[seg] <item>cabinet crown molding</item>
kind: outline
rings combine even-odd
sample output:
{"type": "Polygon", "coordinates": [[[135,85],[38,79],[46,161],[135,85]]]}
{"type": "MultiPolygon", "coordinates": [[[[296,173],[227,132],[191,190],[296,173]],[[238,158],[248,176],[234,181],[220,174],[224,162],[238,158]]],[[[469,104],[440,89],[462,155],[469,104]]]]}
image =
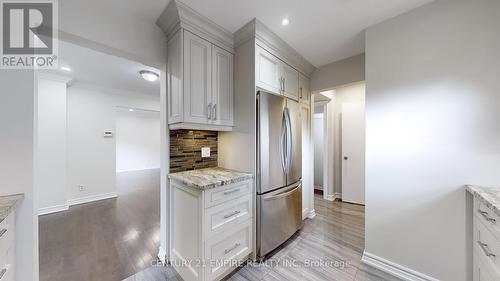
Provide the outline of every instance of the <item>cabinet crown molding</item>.
{"type": "Polygon", "coordinates": [[[226,30],[203,15],[197,12],[182,2],[176,0],[172,0],[165,9],[158,19],[156,23],[163,31],[167,35],[168,41],[174,33],[180,28],[186,29],[195,34],[232,53],[234,53],[234,41],[232,33],[226,30]]]}
{"type": "Polygon", "coordinates": [[[234,47],[236,48],[251,39],[256,39],[257,43],[261,42],[265,45],[266,49],[282,60],[286,62],[295,68],[305,76],[310,77],[312,72],[317,68],[308,61],[294,49],[290,46],[270,29],[257,19],[255,18],[234,33],[234,47]]]}

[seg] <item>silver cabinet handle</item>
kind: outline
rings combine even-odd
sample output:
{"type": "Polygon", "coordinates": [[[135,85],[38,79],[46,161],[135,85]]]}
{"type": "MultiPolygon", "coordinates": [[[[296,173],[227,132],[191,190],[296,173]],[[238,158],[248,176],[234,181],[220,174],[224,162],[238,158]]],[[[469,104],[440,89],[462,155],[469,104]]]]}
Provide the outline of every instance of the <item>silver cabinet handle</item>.
{"type": "Polygon", "coordinates": [[[489,257],[496,257],[496,255],[492,253],[489,249],[487,244],[480,242],[482,241],[477,241],[477,242],[483,251],[486,256],[489,257]]]}
{"type": "Polygon", "coordinates": [[[7,231],[7,229],[3,229],[1,230],[0,231],[0,239],[7,231]]]}
{"type": "Polygon", "coordinates": [[[0,273],[0,281],[2,279],[7,271],[7,269],[5,268],[1,270],[0,273]]]}
{"type": "Polygon", "coordinates": [[[240,191],[240,189],[235,189],[233,190],[227,191],[222,194],[227,195],[240,191]]]}
{"type": "Polygon", "coordinates": [[[490,217],[488,213],[488,212],[480,210],[481,209],[478,209],[478,213],[482,215],[486,220],[492,223],[496,223],[496,219],[490,217]]]}
{"type": "Polygon", "coordinates": [[[207,116],[208,114],[208,119],[212,119],[212,103],[209,103],[208,105],[207,116]]]}
{"type": "Polygon", "coordinates": [[[214,112],[213,115],[213,120],[217,120],[217,104],[214,104],[212,107],[214,112]]]}
{"type": "Polygon", "coordinates": [[[232,217],[239,214],[240,213],[242,212],[238,210],[239,211],[236,211],[228,215],[225,215],[224,218],[225,219],[232,217]]]}
{"type": "Polygon", "coordinates": [[[230,248],[225,250],[224,253],[227,254],[234,250],[235,249],[240,246],[240,243],[236,243],[233,247],[230,248]]]}
{"type": "Polygon", "coordinates": [[[300,93],[300,98],[303,99],[303,91],[302,86],[300,89],[299,87],[300,93]]]}
{"type": "Polygon", "coordinates": [[[286,78],[284,76],[283,79],[283,92],[287,91],[286,90],[286,85],[285,87],[286,82],[286,78]]]}

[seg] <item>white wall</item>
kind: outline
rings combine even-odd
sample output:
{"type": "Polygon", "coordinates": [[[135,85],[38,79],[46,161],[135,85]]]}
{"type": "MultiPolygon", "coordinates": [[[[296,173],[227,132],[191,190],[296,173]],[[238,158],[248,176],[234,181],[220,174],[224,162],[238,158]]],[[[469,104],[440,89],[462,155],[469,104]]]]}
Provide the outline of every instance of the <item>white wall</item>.
{"type": "Polygon", "coordinates": [[[39,214],[42,214],[56,210],[62,210],[67,208],[66,195],[66,182],[67,164],[66,159],[67,152],[66,148],[67,144],[66,139],[66,81],[58,77],[52,77],[44,74],[38,81],[38,112],[37,141],[37,160],[39,164],[37,166],[39,192],[37,198],[39,214]]]}
{"type": "Polygon", "coordinates": [[[16,280],[38,280],[38,218],[35,214],[36,207],[34,197],[34,172],[35,118],[34,111],[36,105],[35,94],[36,85],[33,71],[11,70],[0,70],[0,84],[2,88],[0,96],[0,196],[20,193],[24,193],[25,197],[18,209],[16,219],[17,223],[16,246],[16,264],[20,266],[16,267],[16,280]]]}
{"type": "Polygon", "coordinates": [[[68,194],[68,200],[72,200],[95,196],[116,194],[116,181],[115,177],[116,171],[116,136],[115,123],[117,106],[155,110],[159,110],[159,100],[145,97],[136,97],[105,89],[91,88],[76,84],[68,89],[68,194]],[[104,138],[103,133],[110,130],[115,135],[111,138],[104,138]],[[78,185],[83,185],[85,190],[79,191],[78,185]]]}
{"type": "Polygon", "coordinates": [[[472,279],[466,260],[466,243],[473,243],[466,239],[464,184],[470,183],[489,186],[500,186],[500,85],[499,81],[500,49],[500,1],[482,0],[462,1],[438,1],[368,29],[366,34],[367,80],[367,135],[366,216],[366,251],[378,256],[441,280],[467,281],[472,279]]]}
{"type": "Polygon", "coordinates": [[[311,76],[311,87],[312,91],[319,91],[326,90],[353,83],[365,80],[365,54],[355,56],[340,61],[334,62],[316,69],[311,76]]]}
{"type": "MultiPolygon", "coordinates": [[[[363,108],[365,105],[365,95],[366,87],[364,82],[357,83],[345,86],[335,89],[334,110],[334,137],[333,141],[334,151],[334,169],[335,173],[334,180],[335,178],[334,189],[339,196],[342,192],[342,164],[343,160],[342,141],[342,125],[341,127],[342,106],[346,103],[357,103],[362,104],[363,108]]],[[[362,174],[358,176],[364,179],[366,175],[362,174]]]]}
{"type": "Polygon", "coordinates": [[[159,112],[155,112],[138,110],[131,112],[127,110],[119,109],[116,115],[116,171],[119,172],[160,168],[160,116],[159,112]]]}
{"type": "Polygon", "coordinates": [[[314,186],[323,189],[323,164],[324,158],[323,160],[324,148],[324,130],[323,113],[314,113],[314,136],[313,134],[314,141],[314,186]]]}

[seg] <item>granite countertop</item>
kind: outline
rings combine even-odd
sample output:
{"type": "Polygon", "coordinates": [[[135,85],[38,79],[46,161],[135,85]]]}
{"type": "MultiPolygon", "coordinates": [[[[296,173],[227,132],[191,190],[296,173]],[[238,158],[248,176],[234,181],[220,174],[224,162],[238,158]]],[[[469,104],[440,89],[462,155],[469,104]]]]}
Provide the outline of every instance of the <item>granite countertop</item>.
{"type": "Polygon", "coordinates": [[[16,210],[15,209],[25,196],[22,194],[15,194],[17,195],[1,196],[0,197],[0,224],[12,211],[16,210]]]}
{"type": "Polygon", "coordinates": [[[486,187],[471,185],[466,186],[467,191],[471,193],[475,198],[477,198],[486,205],[486,207],[493,211],[496,215],[500,216],[500,188],[490,187],[486,187]]]}
{"type": "Polygon", "coordinates": [[[201,190],[205,190],[234,183],[254,178],[252,174],[231,170],[223,168],[218,167],[216,168],[209,168],[173,173],[169,174],[168,178],[178,181],[187,186],[201,190]]]}

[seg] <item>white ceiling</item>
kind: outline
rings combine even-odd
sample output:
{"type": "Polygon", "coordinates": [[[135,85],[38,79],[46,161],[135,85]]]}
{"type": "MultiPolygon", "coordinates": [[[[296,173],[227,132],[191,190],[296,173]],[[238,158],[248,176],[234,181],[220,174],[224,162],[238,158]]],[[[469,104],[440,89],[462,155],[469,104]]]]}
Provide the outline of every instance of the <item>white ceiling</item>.
{"type": "Polygon", "coordinates": [[[142,94],[159,97],[160,85],[159,80],[155,82],[147,82],[140,76],[139,71],[144,69],[153,71],[159,74],[159,70],[126,59],[102,53],[87,48],[61,41],[59,43],[59,67],[70,67],[72,71],[68,72],[60,69],[54,70],[47,70],[48,73],[70,77],[72,84],[77,83],[91,84],[100,87],[114,89],[137,94],[142,94]]]}
{"type": "Polygon", "coordinates": [[[300,0],[202,0],[181,0],[189,6],[229,31],[234,32],[252,19],[257,18],[300,53],[310,62],[317,67],[362,53],[365,49],[364,38],[364,30],[368,27],[433,1],[433,0],[300,0]],[[287,16],[290,20],[290,24],[286,27],[281,26],[281,19],[287,16]]]}

